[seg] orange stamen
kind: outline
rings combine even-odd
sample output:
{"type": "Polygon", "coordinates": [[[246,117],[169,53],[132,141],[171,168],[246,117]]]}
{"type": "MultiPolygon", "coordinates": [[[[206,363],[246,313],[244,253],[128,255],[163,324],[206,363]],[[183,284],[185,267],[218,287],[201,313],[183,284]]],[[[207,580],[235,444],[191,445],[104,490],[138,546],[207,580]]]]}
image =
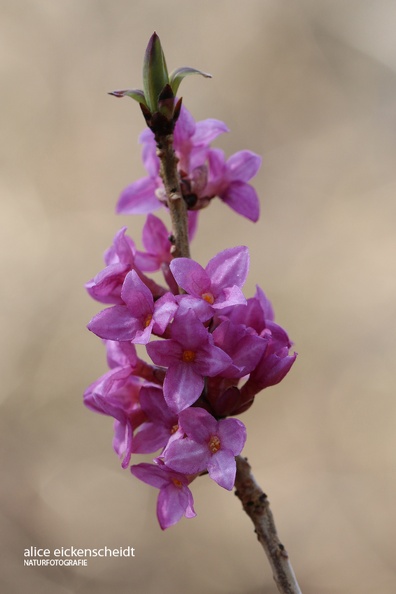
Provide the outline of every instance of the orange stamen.
{"type": "Polygon", "coordinates": [[[209,303],[211,305],[213,304],[215,300],[213,294],[209,292],[205,293],[204,293],[201,295],[202,299],[209,303]]]}
{"type": "Polygon", "coordinates": [[[208,445],[209,449],[213,454],[217,452],[220,448],[221,447],[221,443],[219,437],[215,435],[212,435],[210,439],[208,445]]]}
{"type": "Polygon", "coordinates": [[[183,485],[183,483],[179,480],[175,478],[173,478],[171,479],[173,483],[177,488],[181,488],[183,485]]]}
{"type": "Polygon", "coordinates": [[[190,363],[194,361],[196,356],[196,354],[194,351],[188,350],[184,350],[182,354],[182,358],[183,362],[188,363],[190,363]]]}
{"type": "Polygon", "coordinates": [[[150,313],[146,318],[145,322],[144,323],[145,328],[147,328],[150,324],[152,320],[152,316],[150,313]]]}

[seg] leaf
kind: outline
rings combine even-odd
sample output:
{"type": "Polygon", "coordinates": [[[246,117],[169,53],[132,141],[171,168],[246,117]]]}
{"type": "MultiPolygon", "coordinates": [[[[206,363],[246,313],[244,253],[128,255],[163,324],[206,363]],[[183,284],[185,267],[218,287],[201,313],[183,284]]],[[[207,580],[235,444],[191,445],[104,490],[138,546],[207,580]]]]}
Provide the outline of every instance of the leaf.
{"type": "Polygon", "coordinates": [[[144,92],[148,108],[153,114],[157,109],[158,98],[161,92],[169,82],[168,77],[168,72],[165,58],[159,38],[155,32],[151,37],[148,45],[146,49],[143,66],[143,84],[144,92]]]}
{"type": "Polygon", "coordinates": [[[188,67],[180,67],[175,70],[171,73],[169,77],[169,81],[173,91],[174,95],[176,95],[181,82],[185,77],[194,74],[198,74],[203,76],[206,78],[212,78],[212,75],[196,69],[188,67]]]}
{"type": "Polygon", "coordinates": [[[136,89],[132,89],[134,90],[118,90],[111,92],[109,92],[109,94],[118,98],[120,98],[126,96],[130,97],[139,103],[140,103],[147,107],[147,104],[144,93],[142,90],[136,89]]]}

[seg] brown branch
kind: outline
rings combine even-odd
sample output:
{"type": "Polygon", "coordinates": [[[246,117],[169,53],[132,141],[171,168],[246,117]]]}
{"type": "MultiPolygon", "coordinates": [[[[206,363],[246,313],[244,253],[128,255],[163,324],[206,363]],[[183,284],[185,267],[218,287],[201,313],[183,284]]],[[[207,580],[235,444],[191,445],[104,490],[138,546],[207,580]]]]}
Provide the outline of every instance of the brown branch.
{"type": "Polygon", "coordinates": [[[178,159],[175,154],[173,147],[173,134],[161,135],[156,134],[157,154],[160,160],[160,174],[164,184],[172,225],[174,244],[172,251],[173,257],[190,257],[188,234],[188,225],[187,208],[181,192],[179,175],[177,168],[178,159]]]}
{"type": "Polygon", "coordinates": [[[236,456],[237,471],[235,485],[236,490],[235,494],[240,500],[244,510],[253,522],[258,539],[264,549],[270,563],[278,590],[282,594],[302,594],[298,584],[286,550],[279,540],[276,529],[274,520],[267,497],[255,480],[252,474],[250,465],[247,460],[241,456],[236,456]]]}

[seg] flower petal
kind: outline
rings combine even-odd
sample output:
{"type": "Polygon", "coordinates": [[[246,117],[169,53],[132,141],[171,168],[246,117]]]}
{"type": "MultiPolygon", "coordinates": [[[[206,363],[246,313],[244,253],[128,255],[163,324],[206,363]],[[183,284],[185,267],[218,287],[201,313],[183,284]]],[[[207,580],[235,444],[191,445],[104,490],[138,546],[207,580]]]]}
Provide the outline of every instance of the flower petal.
{"type": "Polygon", "coordinates": [[[217,434],[220,439],[223,448],[229,450],[234,456],[239,455],[245,445],[246,437],[246,429],[244,424],[237,419],[231,418],[220,420],[217,434]]]}
{"type": "Polygon", "coordinates": [[[251,186],[243,182],[236,181],[231,183],[225,192],[220,197],[228,206],[238,213],[254,222],[258,220],[260,212],[260,206],[258,197],[255,189],[251,186]]]}
{"type": "Polygon", "coordinates": [[[157,502],[157,517],[161,527],[163,530],[175,524],[185,515],[188,510],[190,518],[196,515],[191,504],[192,500],[192,496],[190,490],[185,486],[178,488],[173,484],[169,484],[160,491],[157,502]]]}
{"type": "Polygon", "coordinates": [[[178,285],[191,295],[201,298],[202,294],[210,290],[211,285],[211,281],[208,275],[200,264],[189,258],[175,258],[170,264],[171,271],[178,285]]]}
{"type": "Polygon", "coordinates": [[[229,450],[220,450],[211,457],[207,467],[210,477],[220,486],[228,490],[232,490],[235,482],[236,470],[236,465],[235,458],[229,450]]]}
{"type": "Polygon", "coordinates": [[[153,312],[154,308],[154,300],[151,292],[139,277],[135,270],[132,270],[126,275],[121,292],[121,296],[131,313],[130,315],[136,318],[140,318],[153,312]]]}
{"type": "Polygon", "coordinates": [[[180,363],[169,368],[166,374],[163,387],[165,400],[172,411],[179,412],[191,405],[198,399],[204,387],[204,378],[195,372],[193,366],[188,363],[180,363]]]}
{"type": "Polygon", "coordinates": [[[216,433],[218,428],[218,423],[214,417],[207,411],[199,407],[192,407],[194,408],[189,408],[183,411],[179,414],[179,425],[187,436],[198,443],[207,444],[211,435],[216,433]]]}
{"type": "Polygon", "coordinates": [[[158,255],[169,254],[171,246],[169,239],[170,234],[162,220],[152,214],[148,214],[142,233],[142,242],[147,252],[158,255]]]}
{"type": "Polygon", "coordinates": [[[142,329],[139,320],[132,318],[129,309],[123,305],[116,305],[114,306],[103,310],[92,319],[87,326],[87,328],[101,338],[118,341],[131,341],[134,337],[137,331],[142,329]]]}
{"type": "Polygon", "coordinates": [[[193,440],[188,438],[174,440],[167,448],[165,454],[165,464],[171,469],[184,474],[195,474],[206,470],[209,459],[211,455],[207,444],[198,443],[193,440]]]}
{"type": "Polygon", "coordinates": [[[219,120],[209,118],[196,123],[196,127],[195,132],[192,139],[195,146],[202,145],[208,146],[213,140],[223,133],[229,132],[229,128],[227,127],[225,123],[219,120]]]}
{"type": "Polygon", "coordinates": [[[207,274],[211,278],[212,287],[218,290],[228,287],[237,286],[242,287],[245,282],[249,268],[249,252],[247,247],[243,246],[236,247],[227,249],[219,253],[211,259],[205,269],[207,274]]]}
{"type": "Polygon", "coordinates": [[[154,179],[149,177],[144,177],[126,187],[122,192],[117,203],[116,212],[119,214],[145,214],[153,211],[159,209],[162,205],[155,195],[155,190],[157,189],[158,185],[154,179]]]}
{"type": "Polygon", "coordinates": [[[228,173],[230,181],[236,180],[246,182],[256,175],[261,165],[262,160],[260,156],[248,150],[244,150],[236,153],[227,160],[228,173]]]}

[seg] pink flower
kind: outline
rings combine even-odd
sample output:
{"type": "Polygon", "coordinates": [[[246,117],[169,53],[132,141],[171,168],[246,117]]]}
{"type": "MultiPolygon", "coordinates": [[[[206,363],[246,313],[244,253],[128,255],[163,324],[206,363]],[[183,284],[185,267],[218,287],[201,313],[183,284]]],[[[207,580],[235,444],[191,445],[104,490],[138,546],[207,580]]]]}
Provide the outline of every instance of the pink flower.
{"type": "Polygon", "coordinates": [[[204,387],[204,380],[205,376],[213,377],[231,364],[231,358],[219,348],[213,345],[213,340],[207,329],[203,325],[192,310],[188,310],[181,313],[177,313],[171,326],[170,333],[171,338],[152,342],[147,345],[147,351],[154,363],[167,368],[164,384],[164,396],[168,405],[173,411],[178,412],[193,404],[199,397],[204,387]]]}
{"type": "Polygon", "coordinates": [[[105,254],[105,258],[106,268],[100,272],[90,281],[85,285],[88,292],[92,298],[103,303],[122,303],[121,294],[121,290],[126,274],[134,267],[136,250],[134,242],[125,233],[127,228],[123,227],[116,235],[112,245],[105,254]]]}
{"type": "Polygon", "coordinates": [[[145,415],[141,408],[139,401],[139,393],[141,386],[141,381],[132,375],[130,367],[116,367],[105,374],[89,386],[84,393],[84,404],[90,409],[105,415],[111,416],[115,419],[113,447],[120,458],[124,457],[121,467],[126,468],[129,464],[132,451],[132,440],[133,432],[145,419],[145,415]]]}
{"type": "Polygon", "coordinates": [[[191,518],[196,516],[192,494],[188,486],[189,481],[187,476],[171,470],[163,465],[157,465],[142,463],[131,466],[131,473],[142,481],[148,484],[160,489],[160,491],[157,502],[157,515],[160,525],[163,530],[177,523],[183,516],[191,518]]]}
{"type": "MultiPolygon", "coordinates": [[[[219,135],[229,130],[220,120],[210,119],[196,122],[188,110],[183,106],[176,124],[174,134],[174,148],[179,161],[179,170],[192,179],[196,176],[195,172],[205,165],[209,144],[219,135]]],[[[121,193],[117,206],[117,213],[122,214],[144,214],[155,211],[162,206],[165,198],[164,189],[159,173],[159,160],[156,154],[156,147],[153,133],[147,128],[140,136],[140,141],[143,145],[143,152],[142,156],[144,165],[148,173],[148,177],[142,178],[128,186],[121,193]]]]}
{"type": "Polygon", "coordinates": [[[176,301],[172,293],[167,293],[155,302],[151,292],[133,269],[125,278],[121,293],[122,304],[103,310],[92,319],[87,328],[103,339],[118,341],[130,341],[134,343],[145,344],[150,340],[151,332],[161,335],[177,309],[176,301]]]}
{"type": "Polygon", "coordinates": [[[254,188],[247,183],[259,170],[261,163],[261,157],[253,152],[245,150],[237,152],[226,161],[225,159],[224,152],[219,149],[211,149],[208,154],[209,170],[210,174],[205,192],[208,196],[214,195],[218,196],[231,208],[238,213],[254,222],[258,221],[260,210],[260,206],[258,197],[254,188]]]}
{"type": "Polygon", "coordinates": [[[164,460],[167,467],[184,474],[197,474],[207,469],[210,477],[218,484],[228,490],[232,489],[235,481],[236,469],[235,456],[240,454],[246,441],[246,429],[242,422],[236,419],[225,419],[218,421],[203,408],[189,408],[179,413],[179,425],[186,437],[172,441],[163,452],[164,460]]]}
{"type": "Polygon", "coordinates": [[[157,451],[161,448],[165,447],[171,435],[175,433],[178,428],[178,418],[176,414],[169,409],[164,399],[162,388],[158,386],[146,384],[142,387],[139,394],[140,403],[142,410],[145,414],[147,420],[140,425],[133,439],[133,453],[148,453],[157,451]]]}
{"type": "Polygon", "coordinates": [[[211,259],[205,269],[201,265],[189,258],[177,258],[171,262],[170,269],[176,281],[188,294],[190,298],[183,296],[179,299],[179,303],[193,308],[202,322],[211,318],[215,310],[238,304],[246,304],[246,300],[241,290],[247,276],[249,265],[249,255],[247,247],[241,246],[224,250],[211,259]]]}
{"type": "Polygon", "coordinates": [[[154,281],[143,274],[136,259],[137,255],[134,242],[126,234],[126,226],[116,233],[112,246],[105,253],[105,258],[106,267],[85,285],[87,290],[91,297],[103,303],[110,303],[119,304],[123,303],[121,295],[121,290],[126,276],[131,270],[135,270],[141,279],[156,297],[165,293],[166,289],[157,285],[154,281]]]}

